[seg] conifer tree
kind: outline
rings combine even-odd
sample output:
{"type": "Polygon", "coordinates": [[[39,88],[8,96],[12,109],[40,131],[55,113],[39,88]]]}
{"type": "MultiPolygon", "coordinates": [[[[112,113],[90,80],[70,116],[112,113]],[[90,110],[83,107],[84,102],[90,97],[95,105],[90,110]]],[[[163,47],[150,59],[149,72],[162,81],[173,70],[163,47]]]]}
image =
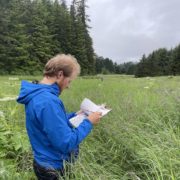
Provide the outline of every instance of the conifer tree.
{"type": "Polygon", "coordinates": [[[171,66],[170,67],[173,75],[180,75],[180,43],[172,52],[171,62],[171,66]]]}
{"type": "Polygon", "coordinates": [[[170,58],[169,53],[166,48],[161,48],[160,50],[159,48],[158,54],[157,61],[159,61],[158,65],[160,66],[160,71],[159,75],[168,75],[170,72],[170,58]]]}
{"type": "Polygon", "coordinates": [[[88,74],[88,61],[85,46],[84,30],[84,26],[83,25],[80,17],[78,16],[77,11],[79,4],[80,3],[76,0],[73,0],[71,7],[71,13],[70,11],[72,22],[71,20],[72,26],[71,24],[72,30],[71,42],[72,48],[72,54],[76,57],[79,62],[81,66],[81,74],[88,74]]]}
{"type": "Polygon", "coordinates": [[[67,53],[65,54],[71,53],[71,21],[69,13],[66,6],[66,2],[64,1],[60,4],[58,0],[56,0],[54,3],[54,14],[53,12],[54,19],[53,32],[54,36],[53,40],[54,39],[58,48],[57,50],[62,53],[67,53]]]}
{"type": "Polygon", "coordinates": [[[8,25],[9,27],[9,20],[8,16],[9,14],[7,10],[9,5],[9,1],[3,0],[1,1],[0,2],[0,74],[3,74],[8,72],[8,70],[5,66],[8,64],[7,61],[8,57],[6,53],[7,49],[8,49],[8,45],[10,42],[9,36],[8,35],[9,29],[8,25]]]}
{"type": "Polygon", "coordinates": [[[141,58],[140,63],[138,63],[135,75],[137,77],[141,77],[149,75],[148,74],[147,59],[145,55],[145,53],[142,57],[142,60],[141,58]]]}
{"type": "Polygon", "coordinates": [[[5,71],[9,73],[9,74],[26,73],[24,67],[26,67],[26,62],[27,62],[29,58],[28,49],[28,38],[26,33],[25,32],[25,26],[26,26],[23,20],[24,10],[24,4],[22,0],[10,0],[9,3],[7,11],[8,13],[7,17],[8,23],[7,36],[8,34],[7,44],[5,45],[6,51],[6,56],[4,59],[4,65],[5,71]]]}
{"type": "Polygon", "coordinates": [[[95,64],[94,51],[92,45],[92,40],[89,35],[87,21],[88,21],[87,16],[85,11],[86,7],[86,1],[82,0],[73,0],[71,7],[71,11],[72,25],[74,34],[72,36],[72,45],[73,49],[71,50],[75,53],[73,53],[79,60],[80,64],[82,68],[82,74],[91,74],[95,72],[95,64]]]}
{"type": "Polygon", "coordinates": [[[82,23],[84,31],[85,46],[87,59],[88,61],[88,74],[93,74],[95,71],[95,59],[93,46],[91,37],[90,37],[88,29],[91,27],[88,26],[88,22],[90,22],[89,16],[86,13],[86,8],[89,7],[85,4],[87,4],[87,0],[80,0],[79,2],[78,0],[77,15],[80,19],[82,23]]]}
{"type": "Polygon", "coordinates": [[[30,62],[32,67],[33,65],[35,70],[36,68],[36,71],[42,71],[44,65],[47,61],[53,54],[52,47],[53,49],[52,39],[52,35],[51,35],[47,25],[47,19],[49,14],[46,10],[46,8],[42,2],[40,1],[32,1],[31,12],[30,20],[29,21],[27,25],[29,28],[28,27],[29,42],[31,45],[30,49],[29,47],[29,52],[31,61],[30,62]]]}

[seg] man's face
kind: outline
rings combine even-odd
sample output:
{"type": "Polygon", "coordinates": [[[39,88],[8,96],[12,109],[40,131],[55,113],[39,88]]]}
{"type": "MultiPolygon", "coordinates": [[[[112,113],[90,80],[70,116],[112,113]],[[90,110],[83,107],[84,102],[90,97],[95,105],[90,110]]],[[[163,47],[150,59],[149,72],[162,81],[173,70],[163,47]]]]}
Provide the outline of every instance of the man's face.
{"type": "Polygon", "coordinates": [[[65,75],[62,73],[60,73],[57,78],[57,82],[56,80],[57,83],[60,88],[61,92],[65,89],[68,88],[69,88],[70,82],[71,84],[72,78],[70,77],[63,76],[65,75]]]}
{"type": "Polygon", "coordinates": [[[70,77],[64,77],[61,84],[61,91],[62,91],[67,88],[69,88],[70,84],[72,80],[70,77]]]}

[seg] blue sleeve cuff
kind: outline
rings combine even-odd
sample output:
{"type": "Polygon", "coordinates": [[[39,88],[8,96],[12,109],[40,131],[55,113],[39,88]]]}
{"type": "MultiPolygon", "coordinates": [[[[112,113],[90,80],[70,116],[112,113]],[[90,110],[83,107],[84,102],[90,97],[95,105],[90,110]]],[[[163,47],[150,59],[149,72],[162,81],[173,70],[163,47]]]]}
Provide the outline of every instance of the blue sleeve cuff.
{"type": "Polygon", "coordinates": [[[74,117],[75,115],[76,117],[76,112],[71,112],[73,113],[66,113],[67,118],[70,119],[74,117]]]}
{"type": "Polygon", "coordinates": [[[93,125],[89,119],[85,119],[84,121],[86,121],[89,125],[92,129],[93,127],[93,125]]]}
{"type": "Polygon", "coordinates": [[[90,133],[91,129],[92,131],[93,125],[89,120],[90,119],[84,119],[84,121],[78,126],[83,126],[81,127],[85,126],[88,130],[88,133],[90,133]]]}

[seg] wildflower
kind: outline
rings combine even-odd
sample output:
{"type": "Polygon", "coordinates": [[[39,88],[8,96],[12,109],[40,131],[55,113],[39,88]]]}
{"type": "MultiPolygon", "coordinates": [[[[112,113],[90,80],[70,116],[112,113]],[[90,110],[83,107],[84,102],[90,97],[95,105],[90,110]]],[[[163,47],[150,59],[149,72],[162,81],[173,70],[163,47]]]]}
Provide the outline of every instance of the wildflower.
{"type": "Polygon", "coordinates": [[[7,101],[16,100],[18,98],[16,97],[3,97],[5,98],[1,98],[0,101],[7,101]]]}
{"type": "Polygon", "coordinates": [[[19,80],[19,78],[17,77],[9,77],[9,80],[16,81],[14,80],[19,80]]]}
{"type": "Polygon", "coordinates": [[[0,113],[0,117],[4,117],[4,114],[1,110],[0,113]]]}

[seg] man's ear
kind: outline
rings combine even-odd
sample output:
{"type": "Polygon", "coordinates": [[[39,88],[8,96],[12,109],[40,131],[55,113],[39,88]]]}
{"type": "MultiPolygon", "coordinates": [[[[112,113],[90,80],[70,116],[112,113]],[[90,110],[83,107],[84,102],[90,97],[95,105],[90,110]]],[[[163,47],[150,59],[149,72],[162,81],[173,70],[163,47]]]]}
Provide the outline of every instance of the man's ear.
{"type": "Polygon", "coordinates": [[[59,71],[58,74],[58,78],[62,77],[63,75],[63,71],[59,71]]]}

